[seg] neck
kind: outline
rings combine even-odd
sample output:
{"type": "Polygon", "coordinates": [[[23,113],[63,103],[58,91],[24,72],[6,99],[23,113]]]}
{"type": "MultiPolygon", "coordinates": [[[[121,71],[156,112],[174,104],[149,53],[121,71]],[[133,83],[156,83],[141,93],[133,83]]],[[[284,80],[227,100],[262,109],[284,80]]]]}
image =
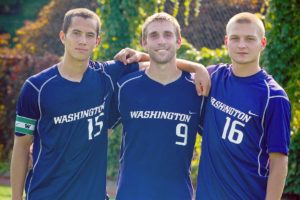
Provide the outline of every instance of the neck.
{"type": "Polygon", "coordinates": [[[151,79],[156,81],[164,85],[172,82],[178,79],[181,75],[182,71],[177,68],[176,64],[176,60],[174,58],[174,61],[169,62],[165,64],[161,64],[150,61],[150,66],[147,70],[146,68],[146,73],[151,79]]]}
{"type": "Polygon", "coordinates": [[[80,82],[82,79],[83,75],[86,70],[88,66],[89,62],[88,60],[84,61],[80,61],[72,59],[68,59],[68,57],[64,56],[63,60],[58,64],[58,69],[61,76],[68,80],[76,82],[80,82]]]}
{"type": "Polygon", "coordinates": [[[232,70],[234,75],[240,77],[247,77],[255,74],[261,70],[261,67],[260,67],[258,62],[254,63],[241,64],[233,62],[232,63],[232,70]]]}

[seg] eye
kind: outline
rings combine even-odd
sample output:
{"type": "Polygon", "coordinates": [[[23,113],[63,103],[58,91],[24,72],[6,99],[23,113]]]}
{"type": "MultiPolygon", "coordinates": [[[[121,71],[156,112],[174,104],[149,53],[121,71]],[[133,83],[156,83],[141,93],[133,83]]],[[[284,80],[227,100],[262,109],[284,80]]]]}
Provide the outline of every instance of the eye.
{"type": "Polygon", "coordinates": [[[73,31],[73,33],[72,31],[73,35],[78,36],[80,36],[81,32],[79,31],[73,31]]]}
{"type": "Polygon", "coordinates": [[[91,33],[89,33],[88,32],[87,37],[91,39],[95,37],[95,34],[91,33]]]}
{"type": "Polygon", "coordinates": [[[166,38],[172,38],[173,37],[173,33],[171,32],[165,32],[164,35],[166,38]]]}
{"type": "Polygon", "coordinates": [[[154,39],[158,38],[158,33],[154,32],[149,34],[149,38],[154,39]]]}
{"type": "Polygon", "coordinates": [[[257,39],[253,37],[247,37],[246,40],[249,41],[255,41],[257,39]]]}
{"type": "Polygon", "coordinates": [[[230,40],[234,41],[238,41],[240,39],[237,37],[230,37],[230,40]]]}

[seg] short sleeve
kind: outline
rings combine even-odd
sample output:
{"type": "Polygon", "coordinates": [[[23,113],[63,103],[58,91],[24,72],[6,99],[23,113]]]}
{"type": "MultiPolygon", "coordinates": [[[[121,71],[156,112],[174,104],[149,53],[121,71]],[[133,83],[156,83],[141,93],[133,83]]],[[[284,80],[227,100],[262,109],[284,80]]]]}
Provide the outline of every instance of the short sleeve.
{"type": "Polygon", "coordinates": [[[290,138],[290,131],[291,109],[289,101],[286,98],[282,97],[271,97],[269,101],[269,104],[267,108],[265,117],[264,126],[267,137],[268,152],[271,153],[273,152],[282,153],[287,155],[289,150],[290,138]]]}
{"type": "Polygon", "coordinates": [[[31,82],[27,80],[24,84],[21,90],[20,95],[18,99],[16,111],[15,132],[16,136],[29,135],[33,135],[35,131],[36,127],[36,123],[39,118],[38,99],[38,92],[31,82]]]}
{"type": "Polygon", "coordinates": [[[114,84],[122,77],[127,74],[130,73],[134,72],[139,70],[139,65],[138,63],[134,63],[126,65],[119,61],[114,61],[108,61],[104,63],[103,64],[103,68],[104,72],[108,74],[111,78],[114,84]]]}
{"type": "Polygon", "coordinates": [[[113,129],[117,127],[120,122],[120,115],[118,107],[118,97],[119,89],[118,85],[115,85],[116,90],[114,91],[110,105],[109,120],[109,128],[113,129]]]}
{"type": "Polygon", "coordinates": [[[198,132],[202,137],[203,133],[204,126],[205,114],[206,106],[208,99],[208,97],[202,96],[201,104],[200,109],[200,121],[198,127],[198,132]]]}

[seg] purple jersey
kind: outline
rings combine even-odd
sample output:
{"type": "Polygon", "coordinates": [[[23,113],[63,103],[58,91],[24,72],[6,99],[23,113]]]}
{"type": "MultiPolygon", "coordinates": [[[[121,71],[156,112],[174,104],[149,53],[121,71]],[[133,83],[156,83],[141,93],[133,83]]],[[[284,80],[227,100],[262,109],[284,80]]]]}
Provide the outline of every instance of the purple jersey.
{"type": "Polygon", "coordinates": [[[249,77],[238,77],[233,74],[232,69],[230,65],[216,65],[208,68],[211,75],[212,83],[211,93],[206,104],[203,136],[202,141],[202,150],[200,161],[196,200],[221,200],[244,199],[264,199],[266,194],[266,190],[269,171],[269,153],[278,152],[288,155],[288,148],[290,141],[290,117],[291,117],[289,100],[284,90],[278,85],[274,79],[263,70],[249,77]]]}

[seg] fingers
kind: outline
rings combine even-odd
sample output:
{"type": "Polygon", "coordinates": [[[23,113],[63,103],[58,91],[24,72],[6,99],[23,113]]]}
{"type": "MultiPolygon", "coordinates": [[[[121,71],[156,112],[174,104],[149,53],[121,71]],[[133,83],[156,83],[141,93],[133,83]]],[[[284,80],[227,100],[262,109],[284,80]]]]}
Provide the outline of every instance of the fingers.
{"type": "Polygon", "coordinates": [[[198,84],[196,84],[196,90],[198,95],[201,96],[203,93],[203,89],[202,85],[198,84]]]}
{"type": "Polygon", "coordinates": [[[115,60],[119,60],[120,61],[124,64],[127,65],[127,57],[129,53],[128,49],[130,48],[126,48],[124,49],[123,49],[117,53],[114,57],[115,60]]]}
{"type": "Polygon", "coordinates": [[[134,62],[139,62],[140,57],[139,52],[138,52],[134,50],[129,48],[124,48],[126,49],[123,49],[117,53],[114,57],[115,60],[119,60],[120,61],[124,64],[126,65],[134,62]]]}

